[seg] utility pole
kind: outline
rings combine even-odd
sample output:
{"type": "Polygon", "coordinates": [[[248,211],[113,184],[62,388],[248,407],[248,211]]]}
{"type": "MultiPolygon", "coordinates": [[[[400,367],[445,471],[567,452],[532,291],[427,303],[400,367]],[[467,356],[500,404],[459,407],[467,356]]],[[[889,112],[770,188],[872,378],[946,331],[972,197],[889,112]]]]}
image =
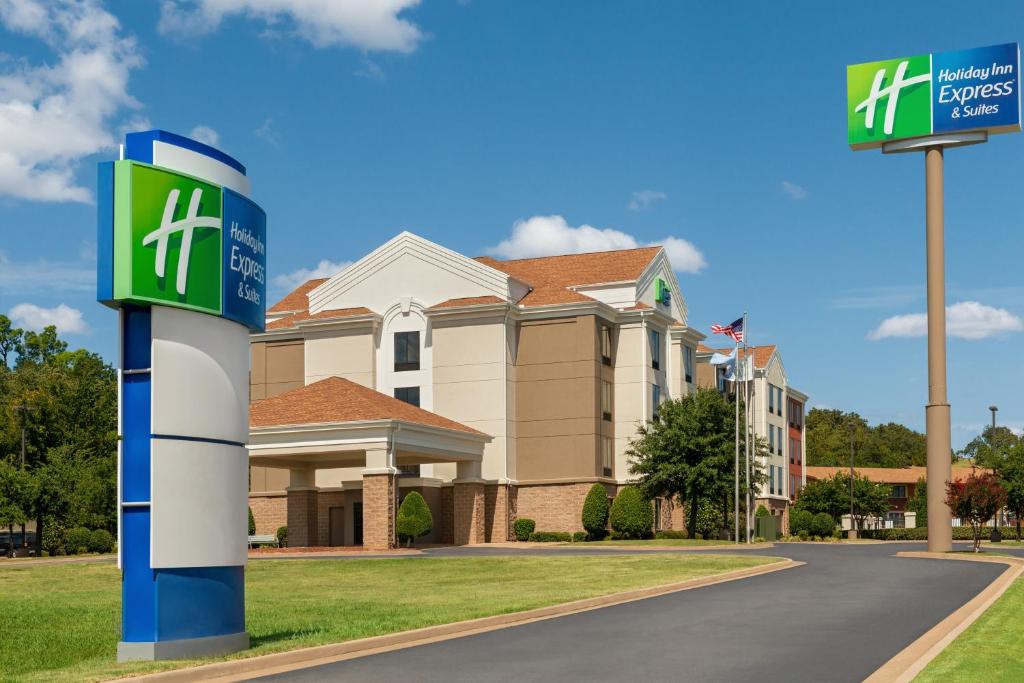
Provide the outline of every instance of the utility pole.
{"type": "MultiPolygon", "coordinates": [[[[997,543],[1001,542],[1001,533],[999,527],[999,511],[997,510],[994,517],[993,524],[993,529],[990,538],[990,542],[997,543]]],[[[990,434],[994,444],[996,424],[996,414],[998,410],[997,406],[993,405],[988,408],[991,412],[992,420],[991,430],[990,434]]]]}
{"type": "Polygon", "coordinates": [[[854,472],[855,444],[854,440],[856,425],[852,421],[848,423],[850,434],[850,526],[850,530],[848,536],[849,539],[857,539],[857,531],[855,527],[854,508],[854,472]]]}

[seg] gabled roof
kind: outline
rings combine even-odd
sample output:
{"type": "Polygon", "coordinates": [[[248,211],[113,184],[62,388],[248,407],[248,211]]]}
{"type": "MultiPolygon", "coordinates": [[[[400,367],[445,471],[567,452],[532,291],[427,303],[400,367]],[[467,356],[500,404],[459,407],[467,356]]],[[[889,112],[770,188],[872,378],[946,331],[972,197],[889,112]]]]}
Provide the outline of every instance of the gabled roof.
{"type": "Polygon", "coordinates": [[[638,280],[662,248],[657,246],[644,248],[510,260],[500,260],[490,257],[476,257],[477,261],[508,274],[533,288],[518,304],[525,306],[594,301],[592,297],[573,291],[573,287],[616,282],[632,282],[638,280]]]}
{"type": "Polygon", "coordinates": [[[501,304],[506,302],[498,296],[487,295],[485,296],[456,298],[443,301],[430,307],[428,310],[435,310],[467,306],[501,304]]]}
{"type": "MultiPolygon", "coordinates": [[[[866,477],[871,481],[876,483],[899,484],[916,484],[919,479],[927,479],[927,468],[922,466],[912,466],[903,468],[859,467],[854,468],[855,473],[866,477]]],[[[838,473],[849,474],[849,467],[813,466],[806,466],[806,474],[808,479],[830,479],[838,473]]],[[[952,481],[962,481],[968,478],[974,468],[952,467],[952,481]]],[[[978,474],[991,473],[991,470],[984,468],[975,468],[978,474]]]]}
{"type": "MultiPolygon", "coordinates": [[[[753,354],[755,368],[761,369],[765,368],[770,361],[777,348],[773,343],[772,345],[754,346],[747,347],[746,351],[740,346],[739,355],[740,359],[745,359],[748,355],[753,354]]],[[[728,347],[716,348],[710,347],[704,344],[698,344],[697,351],[700,353],[720,353],[726,355],[732,353],[735,347],[728,347]]]]}
{"type": "Polygon", "coordinates": [[[250,404],[250,428],[336,423],[362,421],[392,420],[473,434],[483,434],[470,427],[407,403],[346,379],[338,377],[329,378],[250,404]]]}
{"type": "Polygon", "coordinates": [[[289,329],[304,321],[324,321],[364,315],[369,315],[373,313],[370,309],[363,307],[342,309],[328,309],[312,315],[306,310],[291,314],[283,318],[266,323],[266,330],[289,329]]]}
{"type": "Polygon", "coordinates": [[[274,305],[268,309],[267,313],[286,313],[302,311],[307,311],[309,307],[308,294],[311,290],[318,286],[327,280],[327,278],[318,278],[309,280],[303,283],[296,288],[274,305]]]}

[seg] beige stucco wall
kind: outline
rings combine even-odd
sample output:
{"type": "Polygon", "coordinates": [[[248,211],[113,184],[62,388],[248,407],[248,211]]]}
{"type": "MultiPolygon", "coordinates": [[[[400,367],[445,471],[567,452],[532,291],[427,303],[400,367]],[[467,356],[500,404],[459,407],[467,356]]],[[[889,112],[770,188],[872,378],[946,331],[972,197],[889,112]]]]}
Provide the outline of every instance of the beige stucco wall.
{"type": "Polygon", "coordinates": [[[338,376],[371,388],[375,386],[375,342],[374,333],[368,325],[354,330],[337,330],[307,333],[305,339],[305,363],[304,378],[305,384],[310,384],[332,376],[338,376]]]}

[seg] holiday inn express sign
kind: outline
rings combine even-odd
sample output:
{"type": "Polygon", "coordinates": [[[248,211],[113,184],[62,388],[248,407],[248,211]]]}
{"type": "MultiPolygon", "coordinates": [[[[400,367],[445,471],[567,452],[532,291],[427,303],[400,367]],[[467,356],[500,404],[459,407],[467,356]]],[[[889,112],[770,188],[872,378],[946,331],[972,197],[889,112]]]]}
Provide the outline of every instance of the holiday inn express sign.
{"type": "Polygon", "coordinates": [[[880,147],[886,142],[940,134],[971,132],[1003,133],[1020,131],[1020,58],[1017,42],[959,51],[929,54],[847,66],[848,142],[854,150],[880,147]]]}

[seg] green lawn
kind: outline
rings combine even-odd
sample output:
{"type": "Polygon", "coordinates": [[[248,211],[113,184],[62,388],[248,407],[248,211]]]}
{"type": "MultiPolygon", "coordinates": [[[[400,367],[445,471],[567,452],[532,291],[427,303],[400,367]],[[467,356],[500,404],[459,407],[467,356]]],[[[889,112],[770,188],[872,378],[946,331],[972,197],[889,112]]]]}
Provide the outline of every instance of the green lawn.
{"type": "MultiPolygon", "coordinates": [[[[262,560],[249,563],[246,574],[247,624],[253,647],[242,657],[391,633],[421,627],[529,609],[636,588],[663,584],[772,562],[774,558],[747,556],[626,555],[593,557],[514,557],[324,560],[262,560]]],[[[37,681],[92,680],[182,666],[182,662],[115,664],[120,605],[118,570],[111,565],[79,564],[0,569],[0,679],[37,681]]]]}
{"type": "Polygon", "coordinates": [[[1024,658],[1021,654],[1021,649],[1024,644],[1024,579],[1017,579],[1007,590],[986,612],[925,668],[915,681],[925,683],[929,682],[974,681],[983,680],[987,683],[1019,681],[1024,680],[1024,658]]]}
{"type": "MultiPolygon", "coordinates": [[[[645,546],[660,547],[683,546],[713,546],[736,545],[731,541],[713,540],[683,539],[632,539],[628,540],[614,540],[592,541],[586,542],[582,545],[589,546],[645,546]]],[[[743,543],[736,547],[742,548],[743,543]]]]}

